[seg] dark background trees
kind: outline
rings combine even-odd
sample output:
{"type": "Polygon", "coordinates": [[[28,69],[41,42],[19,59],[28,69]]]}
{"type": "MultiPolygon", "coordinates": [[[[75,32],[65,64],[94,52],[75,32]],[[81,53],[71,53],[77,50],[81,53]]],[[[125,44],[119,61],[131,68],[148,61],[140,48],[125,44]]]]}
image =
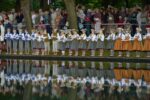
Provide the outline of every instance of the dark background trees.
{"type": "Polygon", "coordinates": [[[143,6],[149,4],[150,4],[150,0],[50,0],[50,5],[48,5],[47,0],[0,0],[0,11],[8,11],[13,8],[15,8],[17,12],[18,11],[21,9],[23,10],[24,15],[26,24],[28,23],[27,27],[29,31],[30,30],[31,30],[32,25],[31,22],[30,12],[33,10],[39,10],[37,9],[41,8],[45,10],[49,10],[51,7],[54,8],[60,7],[61,8],[66,8],[68,13],[68,19],[70,27],[71,28],[75,27],[73,28],[77,29],[77,20],[75,10],[75,4],[82,4],[89,8],[104,7],[108,7],[106,6],[111,5],[117,7],[131,7],[137,5],[143,6]]]}
{"type": "MultiPolygon", "coordinates": [[[[92,8],[105,6],[106,7],[108,5],[112,5],[116,7],[127,6],[127,7],[131,7],[137,4],[143,6],[149,4],[150,4],[150,0],[73,0],[76,1],[76,5],[78,3],[83,4],[88,7],[91,7],[92,8]]],[[[31,9],[36,10],[40,8],[47,9],[49,9],[49,7],[64,7],[65,5],[64,6],[64,1],[62,0],[51,0],[51,1],[50,5],[47,4],[47,0],[30,0],[31,4],[31,9]]],[[[4,11],[9,10],[13,8],[16,8],[18,10],[20,7],[20,1],[22,0],[0,0],[0,11],[4,10],[6,10],[4,11]]]]}

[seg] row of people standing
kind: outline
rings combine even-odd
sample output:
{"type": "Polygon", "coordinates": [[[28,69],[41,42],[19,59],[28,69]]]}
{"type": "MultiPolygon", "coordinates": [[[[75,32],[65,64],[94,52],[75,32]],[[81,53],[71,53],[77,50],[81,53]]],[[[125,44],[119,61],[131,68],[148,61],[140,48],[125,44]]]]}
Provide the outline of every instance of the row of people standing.
{"type": "Polygon", "coordinates": [[[146,55],[149,57],[150,45],[149,46],[150,34],[150,28],[147,28],[147,34],[144,36],[140,33],[141,29],[139,28],[136,29],[137,32],[134,37],[131,37],[129,29],[125,30],[121,29],[123,28],[120,28],[116,29],[112,29],[109,35],[107,36],[103,33],[103,29],[101,29],[99,33],[95,35],[95,31],[91,28],[91,34],[88,36],[86,36],[86,30],[82,28],[81,34],[77,34],[79,33],[74,29],[70,30],[62,30],[58,31],[57,29],[54,29],[52,34],[51,36],[45,31],[47,30],[32,30],[31,34],[26,30],[19,29],[18,33],[16,29],[14,29],[12,33],[10,29],[8,29],[5,35],[6,44],[7,48],[7,53],[12,53],[17,54],[18,50],[20,55],[21,54],[25,53],[26,54],[32,53],[41,54],[47,54],[47,55],[51,52],[53,52],[55,56],[59,52],[57,51],[61,51],[62,55],[66,55],[65,54],[68,49],[70,57],[74,52],[76,57],[80,54],[78,54],[81,49],[82,53],[82,57],[86,55],[86,51],[90,50],[91,52],[91,56],[95,56],[95,51],[98,50],[99,54],[99,56],[103,56],[104,49],[105,50],[110,50],[110,56],[114,56],[114,51],[119,51],[118,56],[122,56],[122,51],[126,51],[126,56],[129,57],[130,55],[130,51],[136,51],[136,56],[140,58],[140,53],[141,51],[145,51],[149,54],[146,55]],[[51,48],[52,45],[52,50],[51,48]]]}
{"type": "MultiPolygon", "coordinates": [[[[39,51],[40,49],[42,52],[40,53],[44,54],[44,52],[42,50],[43,50],[47,47],[44,44],[45,40],[46,42],[46,38],[45,36],[44,38],[46,30],[42,30],[38,31],[32,30],[32,33],[31,34],[26,30],[23,31],[22,29],[18,29],[18,32],[17,29],[13,29],[13,31],[12,33],[10,29],[8,29],[5,35],[6,45],[7,49],[7,53],[10,53],[8,54],[12,53],[17,54],[17,53],[22,54],[28,54],[32,53],[36,54],[40,52],[39,51]]],[[[46,35],[48,35],[49,38],[49,34],[47,34],[46,35]]],[[[50,45],[49,46],[50,48],[50,45]]]]}
{"type": "MultiPolygon", "coordinates": [[[[86,30],[82,29],[82,33],[79,35],[76,30],[72,30],[65,33],[66,32],[62,30],[60,33],[61,34],[57,34],[57,38],[54,42],[58,42],[59,50],[62,51],[62,55],[65,55],[65,51],[68,50],[69,50],[69,55],[71,56],[73,52],[75,52],[75,56],[78,56],[78,51],[82,50],[82,56],[84,56],[86,55],[86,51],[91,51],[91,56],[95,56],[95,51],[98,50],[99,54],[99,56],[103,56],[104,52],[104,50],[110,50],[110,56],[114,56],[114,51],[118,51],[118,56],[122,56],[122,51],[126,52],[126,56],[129,57],[130,57],[130,52],[132,51],[136,52],[136,57],[140,57],[140,52],[147,52],[147,57],[149,57],[150,55],[149,53],[150,49],[149,41],[150,39],[150,28],[147,28],[147,34],[143,36],[142,37],[141,30],[141,29],[137,27],[136,32],[136,34],[132,37],[129,29],[123,30],[123,29],[119,27],[118,29],[112,29],[109,35],[107,36],[103,33],[103,29],[102,28],[98,34],[95,34],[95,32],[92,28],[91,33],[89,36],[86,36],[86,30]]],[[[54,32],[52,35],[53,36],[54,32]]]]}
{"type": "MultiPolygon", "coordinates": [[[[95,99],[95,97],[102,98],[102,97],[105,98],[108,96],[112,95],[121,96],[131,96],[140,98],[145,97],[145,98],[148,97],[149,99],[150,84],[140,79],[139,80],[127,79],[124,78],[120,80],[112,79],[101,77],[100,78],[96,77],[83,77],[85,78],[77,77],[72,77],[64,75],[58,75],[54,77],[50,76],[45,76],[41,74],[33,75],[35,74],[24,74],[20,75],[16,74],[16,75],[11,74],[6,76],[3,70],[0,74],[1,74],[1,77],[4,81],[0,86],[1,91],[0,92],[4,94],[7,93],[15,94],[17,93],[22,94],[25,92],[24,90],[27,83],[32,82],[32,92],[34,97],[36,94],[40,96],[47,96],[49,95],[53,97],[51,98],[60,99],[63,94],[63,92],[67,94],[68,98],[72,98],[73,95],[77,100],[80,99],[95,99]],[[71,97],[69,96],[70,94],[71,96],[71,97]]],[[[114,100],[118,100],[120,99],[116,99],[114,100]]]]}

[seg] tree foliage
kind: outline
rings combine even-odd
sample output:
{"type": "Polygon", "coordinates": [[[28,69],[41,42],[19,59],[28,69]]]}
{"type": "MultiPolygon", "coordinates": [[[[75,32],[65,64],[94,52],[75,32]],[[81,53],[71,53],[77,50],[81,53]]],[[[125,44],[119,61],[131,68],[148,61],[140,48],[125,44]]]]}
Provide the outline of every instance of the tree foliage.
{"type": "Polygon", "coordinates": [[[17,0],[0,0],[0,11],[7,11],[15,7],[16,1],[17,0]]]}
{"type": "MultiPolygon", "coordinates": [[[[145,5],[150,4],[150,0],[75,0],[76,2],[76,4],[82,4],[89,8],[103,7],[107,7],[108,5],[112,5],[116,7],[120,7],[124,6],[131,7],[137,5],[137,4],[142,6],[145,5]]],[[[30,0],[31,2],[31,8],[32,10],[36,10],[42,7],[45,9],[48,9],[49,7],[58,8],[56,7],[64,8],[65,6],[64,2],[62,1],[64,0],[52,0],[52,3],[50,5],[46,5],[45,7],[45,5],[47,2],[47,0],[30,0]],[[43,2],[44,6],[40,3],[43,2]]],[[[0,0],[0,11],[5,10],[3,11],[7,11],[13,8],[17,8],[18,7],[15,7],[19,5],[17,4],[16,3],[17,0],[0,0]]]]}

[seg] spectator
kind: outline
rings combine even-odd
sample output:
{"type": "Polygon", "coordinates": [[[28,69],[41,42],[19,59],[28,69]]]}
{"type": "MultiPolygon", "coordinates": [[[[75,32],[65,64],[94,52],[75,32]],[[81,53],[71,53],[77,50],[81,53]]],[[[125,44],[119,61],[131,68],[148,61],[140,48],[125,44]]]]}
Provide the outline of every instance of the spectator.
{"type": "Polygon", "coordinates": [[[118,27],[122,27],[123,29],[124,25],[124,21],[125,22],[122,16],[119,16],[118,21],[117,19],[117,23],[118,27]]]}
{"type": "Polygon", "coordinates": [[[141,15],[142,13],[140,8],[138,8],[137,11],[137,17],[136,15],[137,22],[139,27],[141,28],[141,24],[142,20],[141,15]]]}

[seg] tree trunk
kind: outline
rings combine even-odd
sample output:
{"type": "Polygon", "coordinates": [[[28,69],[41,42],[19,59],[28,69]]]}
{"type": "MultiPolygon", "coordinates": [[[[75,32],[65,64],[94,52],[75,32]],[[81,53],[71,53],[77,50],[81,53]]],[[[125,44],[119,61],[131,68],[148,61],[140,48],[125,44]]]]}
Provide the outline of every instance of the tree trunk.
{"type": "Polygon", "coordinates": [[[20,4],[21,6],[20,1],[22,0],[16,0],[15,9],[16,11],[20,11],[20,4]]]}
{"type": "Polygon", "coordinates": [[[26,27],[29,32],[31,32],[32,28],[32,24],[31,15],[30,2],[31,4],[30,0],[21,0],[21,8],[24,16],[26,27]]]}
{"type": "Polygon", "coordinates": [[[23,98],[23,100],[32,100],[32,82],[30,81],[29,83],[25,85],[24,93],[23,98]]]}
{"type": "Polygon", "coordinates": [[[68,13],[68,17],[69,25],[70,29],[78,29],[77,22],[77,17],[75,7],[75,0],[64,0],[65,5],[68,13]]]}

